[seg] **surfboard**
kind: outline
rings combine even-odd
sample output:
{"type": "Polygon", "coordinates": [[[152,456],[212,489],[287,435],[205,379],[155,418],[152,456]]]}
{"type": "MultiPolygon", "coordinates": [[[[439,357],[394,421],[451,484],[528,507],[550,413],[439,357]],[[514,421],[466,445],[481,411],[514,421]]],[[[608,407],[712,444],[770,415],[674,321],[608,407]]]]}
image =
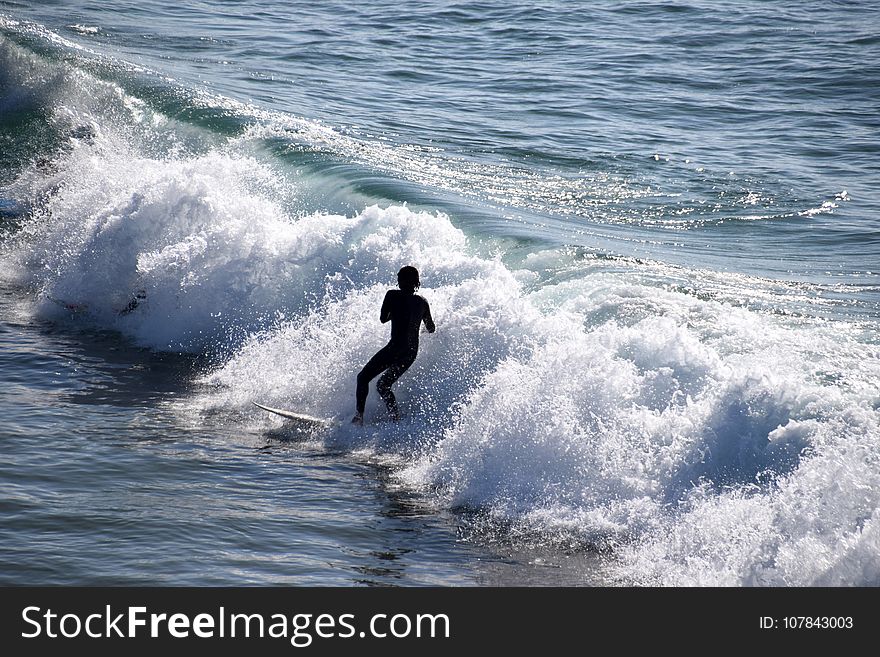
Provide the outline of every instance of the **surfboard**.
{"type": "Polygon", "coordinates": [[[66,310],[74,314],[84,313],[89,309],[86,303],[77,303],[69,302],[46,295],[44,295],[46,299],[60,306],[66,310]]]}
{"type": "Polygon", "coordinates": [[[330,427],[335,423],[331,420],[316,417],[301,413],[269,407],[252,401],[252,404],[261,409],[288,419],[304,423],[321,426],[330,427]]]}
{"type": "MultiPolygon", "coordinates": [[[[86,313],[89,309],[88,304],[84,303],[66,301],[46,294],[43,296],[48,300],[58,305],[68,311],[74,314],[86,313]]],[[[139,292],[134,293],[126,306],[121,309],[114,308],[115,312],[121,316],[128,315],[141,306],[146,300],[146,293],[142,290],[137,291],[139,292]]]]}

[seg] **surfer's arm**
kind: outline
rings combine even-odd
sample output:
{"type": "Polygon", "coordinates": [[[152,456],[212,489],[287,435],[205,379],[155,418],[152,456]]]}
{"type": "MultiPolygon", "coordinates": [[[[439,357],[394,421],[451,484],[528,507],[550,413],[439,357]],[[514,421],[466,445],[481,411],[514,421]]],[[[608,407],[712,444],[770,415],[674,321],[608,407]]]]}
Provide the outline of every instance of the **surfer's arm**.
{"type": "Polygon", "coordinates": [[[431,314],[429,304],[425,300],[425,308],[423,320],[425,324],[427,331],[431,333],[435,332],[436,328],[433,320],[431,314]]]}
{"type": "Polygon", "coordinates": [[[380,322],[384,323],[388,322],[391,318],[391,301],[393,290],[389,290],[386,294],[380,312],[380,322]]]}

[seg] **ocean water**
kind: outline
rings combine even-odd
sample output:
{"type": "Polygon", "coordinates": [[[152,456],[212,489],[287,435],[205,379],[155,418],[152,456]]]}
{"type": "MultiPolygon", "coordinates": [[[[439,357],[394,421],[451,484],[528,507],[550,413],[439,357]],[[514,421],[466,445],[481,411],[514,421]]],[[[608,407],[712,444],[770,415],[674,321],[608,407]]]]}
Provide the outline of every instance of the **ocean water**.
{"type": "Polygon", "coordinates": [[[0,1],[0,440],[0,584],[606,585],[880,586],[880,9],[868,2],[407,2],[311,3],[270,0],[189,3],[0,1]],[[417,266],[438,327],[396,389],[405,415],[398,425],[385,421],[373,390],[364,429],[352,427],[354,375],[388,337],[377,308],[404,263],[417,266]],[[253,400],[335,420],[330,429],[294,426],[251,406],[253,400]]]}

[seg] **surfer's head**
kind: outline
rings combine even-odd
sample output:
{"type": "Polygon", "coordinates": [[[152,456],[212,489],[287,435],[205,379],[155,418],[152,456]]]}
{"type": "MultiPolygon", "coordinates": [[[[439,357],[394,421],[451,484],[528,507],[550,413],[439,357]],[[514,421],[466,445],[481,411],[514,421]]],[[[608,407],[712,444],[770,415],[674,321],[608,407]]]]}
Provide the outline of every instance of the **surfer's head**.
{"type": "Polygon", "coordinates": [[[400,269],[397,276],[400,289],[406,292],[413,292],[420,287],[420,283],[418,270],[412,266],[405,266],[400,269]]]}

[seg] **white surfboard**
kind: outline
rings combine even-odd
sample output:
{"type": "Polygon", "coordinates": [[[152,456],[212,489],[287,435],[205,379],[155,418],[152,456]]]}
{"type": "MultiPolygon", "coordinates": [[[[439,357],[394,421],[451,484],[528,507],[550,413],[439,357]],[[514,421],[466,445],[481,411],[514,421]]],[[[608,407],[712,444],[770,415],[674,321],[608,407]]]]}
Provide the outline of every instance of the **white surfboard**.
{"type": "Polygon", "coordinates": [[[44,295],[46,299],[58,305],[73,314],[85,313],[88,309],[88,305],[84,303],[78,303],[70,302],[55,298],[48,295],[44,295]]]}
{"type": "Polygon", "coordinates": [[[328,427],[336,423],[331,420],[316,417],[305,414],[265,406],[256,402],[251,402],[256,406],[261,409],[288,419],[304,423],[328,427]]]}

